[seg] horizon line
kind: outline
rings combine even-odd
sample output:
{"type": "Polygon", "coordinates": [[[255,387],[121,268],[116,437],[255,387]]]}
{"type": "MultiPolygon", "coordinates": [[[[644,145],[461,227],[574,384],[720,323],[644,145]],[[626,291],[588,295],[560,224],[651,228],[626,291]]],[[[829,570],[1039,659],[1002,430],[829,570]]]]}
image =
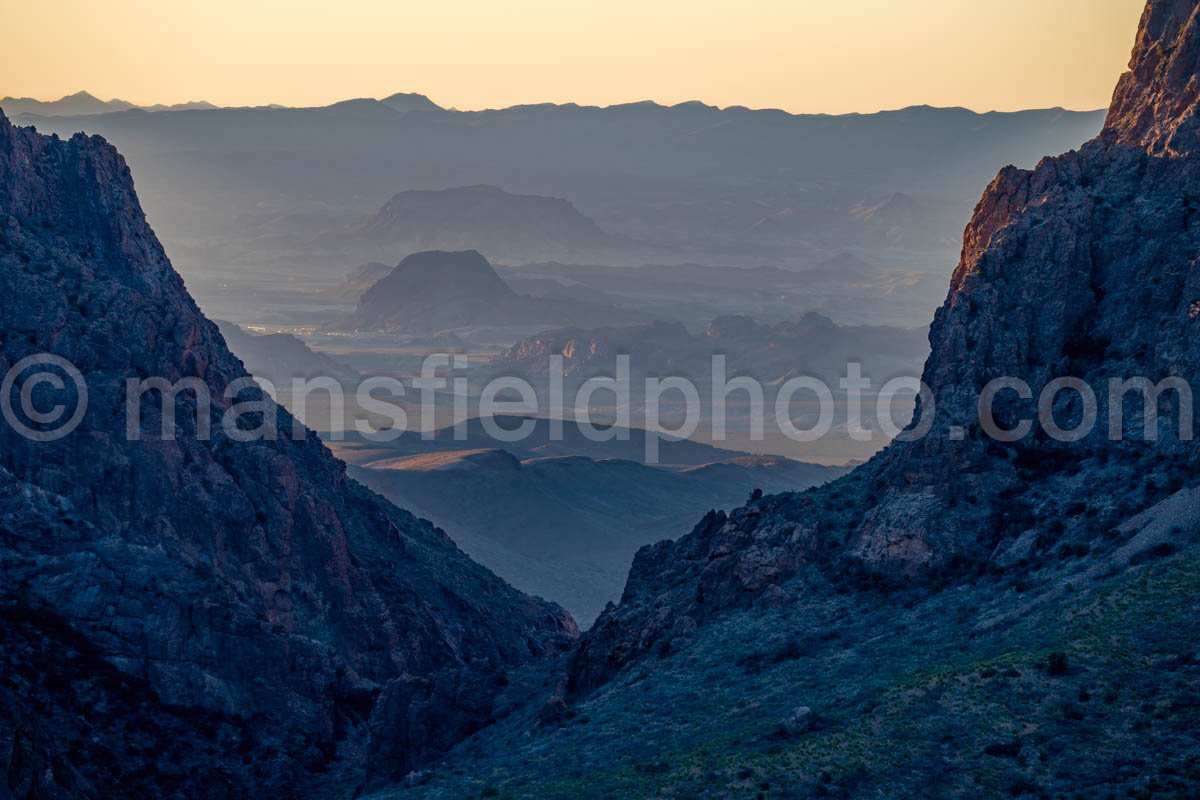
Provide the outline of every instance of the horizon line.
{"type": "MultiPolygon", "coordinates": [[[[920,109],[940,111],[964,111],[981,116],[992,114],[1010,114],[1046,111],[1086,114],[1106,111],[1107,107],[1085,108],[1070,108],[1061,105],[1024,107],[1008,109],[993,108],[987,109],[961,105],[936,105],[929,103],[914,103],[903,106],[881,108],[871,111],[824,112],[818,111],[792,111],[778,107],[754,107],[738,104],[719,106],[696,99],[670,103],[648,98],[604,104],[575,101],[546,101],[474,108],[461,108],[450,105],[443,106],[422,92],[397,92],[379,98],[367,96],[348,97],[325,104],[303,105],[290,105],[279,103],[266,103],[254,105],[224,105],[201,99],[172,102],[138,102],[115,96],[105,99],[84,89],[52,99],[11,94],[0,98],[0,103],[7,101],[52,104],[83,96],[104,103],[128,103],[132,110],[155,108],[162,110],[188,110],[176,106],[206,104],[213,108],[192,110],[307,110],[326,109],[346,103],[371,101],[382,104],[386,100],[396,96],[418,97],[428,101],[439,110],[457,113],[486,113],[531,108],[572,108],[605,110],[641,106],[650,106],[667,109],[687,107],[702,107],[719,111],[776,112],[795,117],[838,117],[871,116],[920,109]]],[[[59,116],[92,116],[86,113],[59,116]]]]}

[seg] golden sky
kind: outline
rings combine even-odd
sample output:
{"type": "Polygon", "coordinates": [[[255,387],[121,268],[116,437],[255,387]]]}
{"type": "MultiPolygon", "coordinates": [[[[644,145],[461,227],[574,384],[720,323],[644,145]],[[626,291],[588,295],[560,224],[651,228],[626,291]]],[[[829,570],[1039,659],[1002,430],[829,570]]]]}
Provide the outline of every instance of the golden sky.
{"type": "Polygon", "coordinates": [[[309,0],[148,0],[27,2],[0,0],[0,94],[51,99],[83,89],[99,96],[149,103],[204,99],[223,105],[266,104],[319,105],[353,97],[420,91],[444,106],[473,109],[537,102],[575,102],[601,105],[645,99],[668,103],[696,99],[722,106],[776,107],[795,112],[867,112],[916,104],[1007,110],[1056,106],[1078,109],[1105,108],[1131,49],[1143,0],[631,0],[343,0],[334,3],[309,0]]]}

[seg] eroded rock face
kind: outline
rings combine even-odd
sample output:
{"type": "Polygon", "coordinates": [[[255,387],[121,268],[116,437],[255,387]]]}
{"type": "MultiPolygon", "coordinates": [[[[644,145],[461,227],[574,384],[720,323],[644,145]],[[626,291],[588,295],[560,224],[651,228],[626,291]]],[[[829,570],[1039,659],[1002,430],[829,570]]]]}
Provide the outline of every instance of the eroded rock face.
{"type": "Polygon", "coordinates": [[[1187,155],[1194,153],[1200,141],[1200,77],[1200,22],[1197,5],[1193,0],[1155,0],[1148,4],[1143,16],[1129,72],[1120,79],[1102,137],[1106,142],[1143,148],[1152,154],[1187,155]]]}
{"type": "MultiPolygon", "coordinates": [[[[143,217],[123,158],[103,140],[78,135],[67,141],[12,126],[0,114],[0,373],[32,354],[51,353],[70,360],[85,377],[90,399],[79,430],[55,442],[33,442],[0,423],[0,607],[15,637],[2,639],[6,662],[16,671],[24,662],[16,640],[70,641],[96,663],[114,667],[105,713],[116,726],[103,743],[111,758],[86,748],[68,758],[54,752],[53,741],[87,740],[91,717],[78,698],[87,670],[43,690],[39,702],[48,709],[33,729],[19,688],[1,687],[0,726],[18,757],[0,758],[11,786],[31,787],[32,796],[75,797],[92,790],[112,796],[112,786],[168,796],[155,761],[170,751],[192,770],[225,776],[205,796],[248,796],[250,787],[276,793],[365,764],[367,721],[381,688],[401,676],[432,677],[445,670],[500,670],[569,646],[577,630],[568,616],[555,606],[523,596],[465,557],[442,532],[391,506],[351,481],[318,439],[274,405],[241,418],[245,428],[273,420],[282,434],[270,440],[241,442],[221,425],[232,406],[225,389],[246,376],[242,365],[191,299],[143,217]],[[192,394],[180,400],[176,436],[162,441],[160,401],[154,392],[142,400],[142,440],[126,440],[125,381],[150,377],[197,380],[213,397],[212,439],[198,437],[192,394]],[[138,737],[122,729],[123,697],[154,725],[160,711],[173,721],[138,737]],[[206,738],[189,720],[228,726],[206,738]],[[72,768],[59,772],[53,757],[72,768]]],[[[428,749],[375,747],[394,772],[428,749]]],[[[265,399],[252,387],[236,397],[245,402],[265,399]]],[[[398,719],[395,736],[410,736],[398,719]]]]}
{"type": "MultiPolygon", "coordinates": [[[[863,550],[865,561],[908,572],[925,560],[935,564],[960,554],[975,555],[981,515],[945,509],[949,499],[973,494],[982,500],[1022,486],[1011,461],[1022,455],[1044,460],[1068,451],[1036,436],[1006,450],[981,432],[976,407],[982,390],[993,379],[1010,376],[1026,381],[1037,394],[1052,378],[1079,377],[1098,392],[1100,420],[1107,420],[1107,380],[1143,377],[1155,383],[1171,375],[1193,380],[1200,365],[1194,304],[1200,295],[1200,275],[1194,267],[1200,252],[1200,163],[1187,143],[1200,77],[1198,3],[1155,0],[1147,5],[1130,71],[1121,81],[1103,133],[1076,152],[1044,160],[1032,171],[1006,168],[986,191],[965,234],[963,254],[946,301],[931,327],[932,353],[923,376],[937,398],[939,423],[923,442],[893,448],[878,461],[879,479],[899,493],[868,514],[858,533],[870,539],[873,522],[881,516],[912,520],[905,527],[930,549],[863,550]],[[919,496],[940,495],[944,506],[921,513],[919,496]],[[964,427],[965,441],[951,442],[950,426],[964,427]]],[[[1191,446],[1181,440],[1168,395],[1155,449],[1168,457],[1181,457],[1191,446]]],[[[998,419],[1006,430],[1033,415],[1033,407],[1006,395],[997,399],[998,419]]],[[[1075,461],[1109,449],[1107,424],[1100,424],[1089,437],[1068,447],[1075,461]]],[[[1080,420],[1081,408],[1068,391],[1056,406],[1056,416],[1068,430],[1080,420]]],[[[1126,414],[1127,433],[1141,433],[1141,408],[1126,414]]]]}
{"type": "MultiPolygon", "coordinates": [[[[932,350],[923,374],[938,403],[934,428],[918,441],[898,442],[830,490],[767,499],[718,523],[712,519],[678,542],[661,544],[640,553],[621,605],[603,615],[581,644],[573,674],[575,688],[594,687],[631,659],[662,646],[679,619],[698,620],[753,601],[763,589],[793,576],[816,555],[831,573],[861,570],[888,579],[917,580],[953,565],[986,565],[990,559],[1033,558],[1059,534],[1030,537],[1029,528],[1052,519],[1068,533],[1081,507],[1095,510],[1098,525],[1118,524],[1194,474],[1195,445],[1180,433],[1175,394],[1159,398],[1158,441],[1148,442],[1140,435],[1149,423],[1140,400],[1125,404],[1124,431],[1134,442],[1111,443],[1107,423],[1079,442],[1059,443],[1036,431],[1016,442],[1000,443],[982,432],[976,406],[984,386],[1006,375],[1028,382],[1036,396],[1050,379],[1072,376],[1097,388],[1100,420],[1108,420],[1108,379],[1181,377],[1194,383],[1200,367],[1200,152],[1195,148],[1200,74],[1200,4],[1193,0],[1150,0],[1128,74],[1121,79],[1104,132],[1076,152],[1043,160],[1033,171],[1007,168],[988,187],[964,235],[962,258],[930,332],[932,350]],[[763,540],[789,528],[819,531],[819,541],[776,544],[764,560],[763,540]]],[[[1009,394],[996,398],[996,421],[1004,430],[1036,415],[1036,405],[1009,394]]],[[[1057,423],[1071,430],[1084,414],[1076,394],[1065,392],[1054,405],[1057,423]]]]}

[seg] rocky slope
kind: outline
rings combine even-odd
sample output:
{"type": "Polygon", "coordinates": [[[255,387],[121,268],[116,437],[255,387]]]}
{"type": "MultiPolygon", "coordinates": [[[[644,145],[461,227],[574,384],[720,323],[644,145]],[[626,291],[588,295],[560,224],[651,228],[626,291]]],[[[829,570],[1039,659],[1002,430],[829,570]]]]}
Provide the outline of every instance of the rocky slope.
{"type": "MultiPolygon", "coordinates": [[[[1162,396],[1157,441],[1110,442],[1105,424],[1081,441],[1060,444],[1040,430],[1006,445],[982,433],[975,405],[986,382],[1003,375],[1022,378],[1038,393],[1052,377],[1081,376],[1101,395],[1100,420],[1107,420],[1106,384],[1110,377],[1197,377],[1200,357],[1195,341],[1200,282],[1194,263],[1200,248],[1200,159],[1196,159],[1195,88],[1200,82],[1200,23],[1195,0],[1151,0],[1145,14],[1129,74],[1122,79],[1102,135],[1076,152],[1043,160],[1034,171],[1006,168],[987,189],[964,236],[962,256],[947,299],[931,329],[932,352],[923,374],[937,401],[936,421],[925,438],[895,445],[832,489],[766,499],[727,516],[711,515],[689,536],[643,550],[636,558],[622,604],[599,619],[577,654],[572,681],[581,689],[601,684],[632,660],[725,611],[746,606],[814,563],[839,574],[861,573],[871,580],[927,582],[940,575],[966,578],[986,570],[1045,557],[1057,548],[1098,548],[1097,537],[1193,480],[1195,445],[1180,438],[1172,394],[1162,396]]],[[[1006,430],[1031,415],[1030,405],[1008,392],[997,399],[997,419],[1006,430]]],[[[1073,429],[1083,413],[1076,394],[1059,394],[1055,414],[1061,427],[1073,429]]],[[[1138,435],[1147,421],[1140,402],[1125,402],[1125,433],[1138,435]]]]}
{"type": "MultiPolygon", "coordinates": [[[[479,704],[450,713],[440,690],[450,673],[486,688],[488,677],[568,646],[577,629],[561,609],[520,594],[466,558],[442,532],[383,501],[353,482],[317,438],[269,402],[233,421],[232,400],[263,401],[256,387],[235,390],[247,372],[192,301],[142,214],[125,161],[102,138],[49,138],[0,120],[0,372],[33,354],[50,353],[73,362],[86,382],[88,403],[77,431],[55,441],[34,441],[0,424],[0,656],[0,774],[13,796],[48,798],[289,795],[355,783],[366,768],[382,774],[403,772],[488,718],[479,704]],[[161,398],[153,392],[141,399],[143,436],[126,437],[125,381],[153,377],[189,380],[213,396],[211,437],[198,435],[194,394],[183,393],[172,437],[160,436],[161,398]],[[251,430],[276,422],[282,435],[244,442],[251,430]]],[[[80,392],[26,383],[38,408],[74,403],[80,392]]],[[[25,371],[4,400],[18,405],[25,371]]]]}
{"type": "MultiPolygon", "coordinates": [[[[585,636],[564,683],[542,682],[542,701],[475,737],[410,789],[396,788],[377,797],[430,800],[471,795],[536,798],[988,797],[1192,797],[1200,783],[1200,640],[1193,613],[1200,586],[1200,476],[1190,435],[1179,436],[1173,396],[1159,398],[1158,440],[1109,441],[1107,428],[1069,443],[1036,432],[1010,443],[991,442],[980,431],[974,404],[983,383],[1004,374],[1028,380],[1036,393],[1049,376],[1077,375],[1102,388],[1111,375],[1196,378],[1200,349],[1196,346],[1200,176],[1192,132],[1193,88],[1200,83],[1200,2],[1149,0],[1133,61],[1102,136],[1077,152],[1043,161],[1035,171],[1005,170],[988,189],[968,230],[950,294],[933,327],[925,379],[937,393],[939,420],[925,439],[899,443],[843,480],[803,493],[764,498],[730,514],[711,513],[690,535],[640,551],[621,600],[585,636]]],[[[1137,434],[1152,423],[1140,399],[1124,403],[1126,433],[1137,434]]],[[[1011,396],[998,403],[998,419],[1006,429],[1031,410],[1011,396]]],[[[1066,397],[1054,408],[1059,426],[1073,429],[1083,410],[1066,397]]]]}

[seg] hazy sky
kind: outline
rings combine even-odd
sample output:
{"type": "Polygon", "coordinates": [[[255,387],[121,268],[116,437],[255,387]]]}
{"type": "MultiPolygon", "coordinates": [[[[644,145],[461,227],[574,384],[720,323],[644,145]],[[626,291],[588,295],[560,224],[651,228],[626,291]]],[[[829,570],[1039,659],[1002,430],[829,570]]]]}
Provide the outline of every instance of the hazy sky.
{"type": "Polygon", "coordinates": [[[261,104],[318,105],[353,97],[420,91],[443,105],[469,109],[548,101],[606,105],[646,98],[668,103],[696,99],[722,106],[778,107],[797,112],[866,112],[922,103],[1006,110],[1059,105],[1077,109],[1105,107],[1129,55],[1144,0],[760,0],[439,0],[343,0],[334,3],[305,0],[151,0],[28,2],[0,0],[0,95],[54,98],[79,90],[145,103],[204,99],[224,105],[261,104]]]}

